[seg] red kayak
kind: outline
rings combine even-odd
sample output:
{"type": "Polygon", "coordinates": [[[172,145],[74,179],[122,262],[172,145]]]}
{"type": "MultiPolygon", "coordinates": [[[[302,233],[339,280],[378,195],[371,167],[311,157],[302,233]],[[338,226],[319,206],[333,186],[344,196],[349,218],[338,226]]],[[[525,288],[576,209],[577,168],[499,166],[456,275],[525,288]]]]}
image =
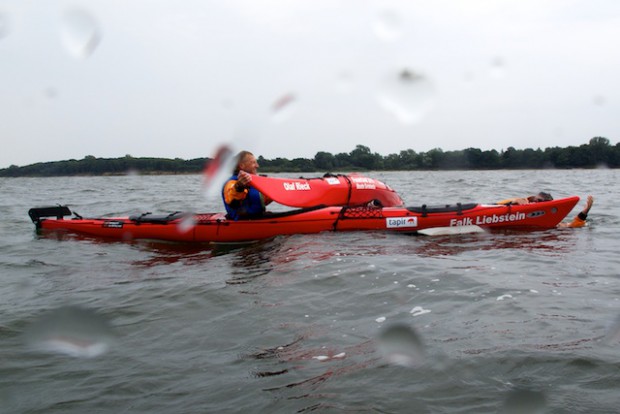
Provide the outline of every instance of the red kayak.
{"type": "Polygon", "coordinates": [[[191,214],[178,212],[166,215],[154,215],[150,213],[127,217],[108,217],[86,218],[79,216],[68,218],[73,213],[65,206],[46,207],[30,209],[29,214],[38,229],[45,231],[62,231],[102,238],[122,240],[148,239],[187,242],[207,242],[220,243],[243,242],[269,238],[280,235],[310,234],[328,231],[379,231],[399,233],[423,233],[429,229],[441,228],[456,231],[466,228],[497,229],[547,229],[555,227],[566,217],[579,201],[579,196],[523,205],[468,204],[410,207],[378,207],[374,205],[352,206],[315,206],[282,213],[268,213],[260,219],[232,221],[222,213],[191,214]]]}

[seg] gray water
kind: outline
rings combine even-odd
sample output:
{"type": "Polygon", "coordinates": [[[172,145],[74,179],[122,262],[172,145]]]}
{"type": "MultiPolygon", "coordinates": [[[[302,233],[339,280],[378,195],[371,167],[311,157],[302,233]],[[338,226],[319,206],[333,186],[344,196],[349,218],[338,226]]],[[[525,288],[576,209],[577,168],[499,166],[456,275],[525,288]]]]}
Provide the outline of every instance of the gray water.
{"type": "Polygon", "coordinates": [[[543,171],[371,173],[401,192],[407,205],[497,200],[544,190],[558,196],[594,194],[595,202],[587,228],[432,237],[371,233],[330,233],[284,237],[242,246],[187,245],[147,242],[108,242],[69,236],[37,235],[26,214],[29,207],[62,203],[85,216],[178,211],[222,211],[218,198],[206,199],[200,190],[200,176],[27,178],[1,179],[0,264],[0,413],[85,413],[330,412],[409,413],[616,413],[620,406],[620,334],[617,329],[620,312],[618,170],[543,171]],[[54,333],[63,346],[41,346],[54,333]]]}

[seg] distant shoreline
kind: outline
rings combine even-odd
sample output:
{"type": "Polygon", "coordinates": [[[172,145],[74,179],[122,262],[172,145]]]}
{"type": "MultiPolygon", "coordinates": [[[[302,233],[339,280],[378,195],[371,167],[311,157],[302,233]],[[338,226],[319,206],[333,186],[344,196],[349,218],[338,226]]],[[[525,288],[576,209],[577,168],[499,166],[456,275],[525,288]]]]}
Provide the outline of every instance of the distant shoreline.
{"type": "MultiPolygon", "coordinates": [[[[578,147],[571,146],[563,148],[530,149],[518,150],[512,147],[500,152],[493,150],[484,151],[474,148],[456,151],[445,151],[438,149],[418,153],[409,149],[385,156],[371,152],[370,148],[359,144],[352,152],[333,154],[321,151],[317,153],[313,159],[297,158],[290,160],[286,158],[266,159],[259,155],[260,171],[264,173],[303,173],[345,171],[381,171],[508,170],[543,169],[575,169],[620,168],[620,142],[612,146],[607,138],[593,137],[589,142],[578,147]]],[[[37,163],[21,167],[14,165],[0,170],[0,177],[40,177],[85,176],[160,175],[177,175],[200,174],[212,160],[208,158],[198,158],[190,160],[146,157],[136,158],[129,155],[118,158],[97,158],[90,155],[80,160],[71,160],[37,163]]]]}

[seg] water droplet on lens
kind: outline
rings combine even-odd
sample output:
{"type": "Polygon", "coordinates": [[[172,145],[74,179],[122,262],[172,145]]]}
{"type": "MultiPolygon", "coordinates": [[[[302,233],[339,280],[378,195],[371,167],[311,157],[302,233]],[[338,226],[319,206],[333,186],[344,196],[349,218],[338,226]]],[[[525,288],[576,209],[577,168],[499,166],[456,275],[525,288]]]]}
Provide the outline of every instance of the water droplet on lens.
{"type": "Polygon", "coordinates": [[[410,327],[404,324],[396,324],[388,327],[382,331],[378,339],[378,349],[386,361],[390,364],[406,367],[413,367],[422,365],[425,361],[425,351],[423,342],[417,333],[410,327]]]}
{"type": "Polygon", "coordinates": [[[192,214],[188,214],[187,216],[183,217],[180,221],[177,226],[178,230],[182,233],[186,233],[190,231],[194,228],[196,224],[196,220],[194,215],[192,214]]]}
{"type": "Polygon", "coordinates": [[[0,388],[0,406],[7,412],[14,412],[9,407],[15,407],[16,404],[18,404],[17,397],[14,390],[9,390],[7,385],[4,387],[0,388]]]}
{"type": "Polygon", "coordinates": [[[96,357],[106,352],[113,341],[115,335],[106,319],[92,310],[74,306],[69,306],[56,309],[32,323],[25,333],[25,340],[32,348],[46,352],[59,353],[75,357],[96,357]]]}
{"type": "Polygon", "coordinates": [[[620,317],[618,317],[611,325],[608,329],[607,332],[602,339],[601,343],[606,346],[618,346],[620,342],[620,317]]]}
{"type": "Polygon", "coordinates": [[[491,76],[492,76],[499,79],[499,78],[503,78],[505,73],[505,63],[503,58],[499,57],[496,57],[492,60],[490,70],[491,76]]]}
{"type": "Polygon", "coordinates": [[[8,36],[9,30],[9,20],[8,15],[2,12],[0,12],[0,40],[4,37],[8,36]]]}
{"type": "Polygon", "coordinates": [[[546,399],[544,393],[538,391],[526,390],[512,390],[506,398],[504,405],[503,413],[510,414],[531,414],[544,413],[546,406],[546,399]]]}
{"type": "Polygon", "coordinates": [[[279,98],[272,104],[271,109],[272,117],[272,121],[278,123],[284,122],[290,118],[297,108],[298,102],[297,97],[293,93],[289,93],[284,95],[279,98]]]}
{"type": "Polygon", "coordinates": [[[412,123],[419,122],[433,106],[433,100],[435,93],[434,88],[430,80],[425,76],[416,72],[407,69],[403,69],[397,73],[389,75],[382,83],[381,90],[377,97],[378,101],[382,108],[395,116],[402,123],[412,123]]]}
{"type": "Polygon", "coordinates": [[[468,86],[473,84],[475,79],[475,76],[473,72],[468,71],[463,74],[463,82],[468,86]]]}
{"type": "Polygon", "coordinates": [[[89,57],[98,46],[101,40],[102,36],[101,30],[96,20],[88,13],[82,10],[76,9],[66,11],[62,18],[61,34],[62,42],[65,48],[70,55],[78,59],[84,59],[89,57]]]}
{"type": "Polygon", "coordinates": [[[203,173],[203,192],[207,198],[208,197],[219,195],[222,187],[231,175],[237,160],[232,148],[227,145],[221,145],[216,151],[215,155],[211,159],[206,166],[203,173]]]}
{"type": "Polygon", "coordinates": [[[342,72],[344,73],[339,74],[336,80],[336,90],[340,93],[346,94],[353,90],[353,75],[347,72],[342,72]]]}
{"type": "Polygon", "coordinates": [[[385,10],[378,13],[372,24],[372,28],[375,34],[380,40],[387,41],[393,41],[399,38],[402,32],[402,25],[400,17],[396,12],[389,10],[385,10]]]}
{"type": "Polygon", "coordinates": [[[58,92],[56,88],[52,87],[49,87],[44,90],[44,94],[47,98],[52,99],[56,98],[58,96],[58,92]]]}
{"type": "Polygon", "coordinates": [[[606,100],[605,96],[599,95],[597,95],[593,97],[593,101],[594,105],[599,106],[603,106],[606,104],[606,100]]]}

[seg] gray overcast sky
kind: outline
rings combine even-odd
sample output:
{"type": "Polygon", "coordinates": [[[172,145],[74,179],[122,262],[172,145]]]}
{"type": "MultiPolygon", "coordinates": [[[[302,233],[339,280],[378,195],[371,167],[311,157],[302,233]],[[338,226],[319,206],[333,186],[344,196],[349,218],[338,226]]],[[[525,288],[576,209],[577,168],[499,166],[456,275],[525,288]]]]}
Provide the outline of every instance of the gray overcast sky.
{"type": "Polygon", "coordinates": [[[620,2],[613,0],[525,0],[345,1],[323,0],[172,1],[154,0],[56,1],[0,0],[0,136],[2,140],[0,168],[37,162],[96,157],[140,156],[193,158],[211,156],[217,146],[226,142],[267,157],[313,157],[318,151],[349,152],[359,143],[383,155],[410,148],[419,152],[438,147],[447,150],[468,148],[495,149],[581,145],[596,135],[606,137],[615,145],[620,135],[620,2]]]}

